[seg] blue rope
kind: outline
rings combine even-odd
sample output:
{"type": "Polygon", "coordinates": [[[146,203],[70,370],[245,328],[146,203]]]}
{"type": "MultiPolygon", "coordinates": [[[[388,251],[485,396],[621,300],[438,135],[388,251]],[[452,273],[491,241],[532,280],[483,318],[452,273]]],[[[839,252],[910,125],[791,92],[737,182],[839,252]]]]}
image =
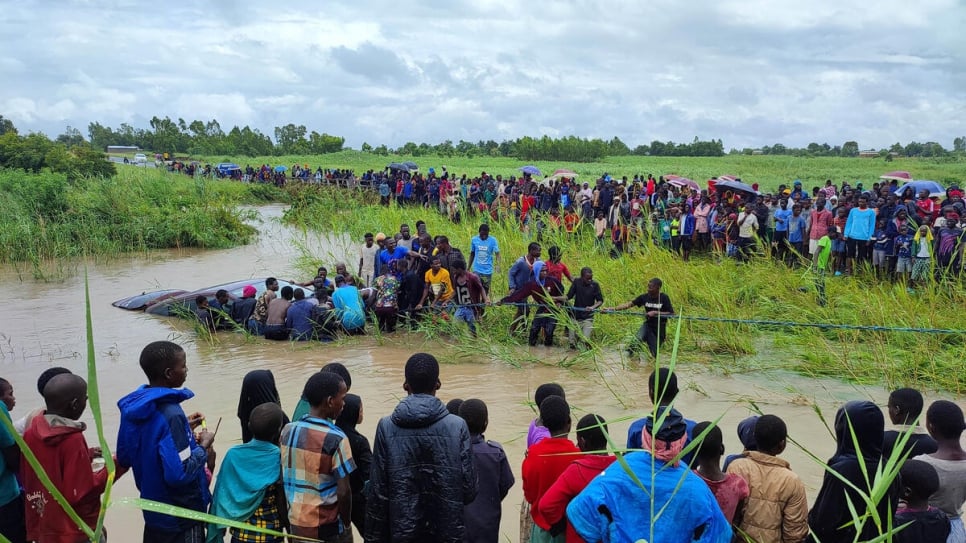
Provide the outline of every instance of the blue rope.
{"type": "MultiPolygon", "coordinates": [[[[966,334],[966,330],[945,329],[937,328],[896,327],[873,325],[860,325],[829,323],[766,320],[726,318],[684,315],[662,315],[662,319],[680,319],[691,321],[725,323],[744,325],[763,326],[815,328],[826,330],[848,330],[882,332],[944,334],[966,334]]],[[[626,316],[634,316],[647,317],[646,312],[630,311],[621,311],[578,308],[570,306],[555,306],[560,310],[571,310],[585,313],[590,312],[600,314],[618,314],[626,316]]],[[[544,307],[540,304],[520,302],[506,302],[508,303],[472,304],[462,304],[458,307],[483,307],[500,305],[530,307],[544,307]]]]}

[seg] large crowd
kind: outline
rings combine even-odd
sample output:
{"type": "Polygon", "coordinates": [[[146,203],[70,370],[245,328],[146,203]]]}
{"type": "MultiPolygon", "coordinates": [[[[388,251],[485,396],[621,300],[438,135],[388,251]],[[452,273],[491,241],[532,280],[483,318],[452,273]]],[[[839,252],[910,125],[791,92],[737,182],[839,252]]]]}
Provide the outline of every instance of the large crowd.
{"type": "MultiPolygon", "coordinates": [[[[887,401],[888,428],[883,410],[871,401],[848,401],[838,410],[834,422],[836,453],[828,459],[822,485],[810,506],[801,480],[782,455],[792,438],[787,423],[771,413],[746,418],[736,428],[744,450],[724,458],[722,428],[711,422],[690,420],[674,406],[679,389],[677,375],[660,367],[647,378],[653,411],[630,424],[625,447],[615,451],[607,420],[590,412],[574,423],[565,390],[556,383],[542,384],[533,394],[539,413],[526,430],[526,455],[518,471],[510,466],[502,445],[484,438],[490,420],[484,399],[438,399],[442,378],[436,357],[417,352],[405,363],[404,397],[390,414],[381,419],[372,440],[357,429],[363,415],[363,399],[351,392],[353,380],[346,366],[332,362],[309,377],[290,417],[284,412],[271,370],[251,370],[242,381],[237,413],[243,438],[216,463],[215,433],[202,413],[185,413],[180,404],[195,395],[185,386],[188,371],[185,351],[175,343],[159,340],[144,347],[139,361],[147,383],[119,399],[120,423],[115,452],[116,478],[131,471],[142,498],[242,523],[235,526],[144,510],[144,543],[221,542],[229,531],[233,542],[282,543],[285,534],[328,542],[352,542],[352,526],[369,542],[501,542],[502,502],[519,478],[522,485],[521,542],[730,542],[734,540],[768,543],[886,541],[923,543],[966,542],[961,516],[966,494],[966,453],[960,443],[966,420],[960,407],[946,399],[933,402],[925,412],[925,430],[918,426],[925,402],[918,391],[906,388],[893,391],[887,401]]],[[[111,482],[103,451],[88,446],[80,419],[88,404],[86,380],[61,367],[42,372],[36,385],[45,404],[12,422],[10,413],[17,405],[12,384],[0,378],[0,534],[13,543],[77,543],[91,539],[65,512],[38,471],[21,453],[13,437],[18,432],[51,482],[90,531],[97,525],[101,495],[111,482]]],[[[111,535],[125,542],[131,534],[111,535]]]]}

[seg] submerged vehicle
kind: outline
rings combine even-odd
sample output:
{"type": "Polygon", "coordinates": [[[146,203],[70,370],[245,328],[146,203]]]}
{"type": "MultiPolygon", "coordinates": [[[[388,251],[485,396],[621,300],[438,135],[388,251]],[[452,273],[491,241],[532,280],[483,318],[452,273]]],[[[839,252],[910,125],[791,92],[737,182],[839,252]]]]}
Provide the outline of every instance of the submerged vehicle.
{"type": "MultiPolygon", "coordinates": [[[[192,314],[197,309],[196,298],[201,294],[213,301],[217,291],[224,289],[228,294],[230,302],[241,299],[243,290],[248,284],[256,288],[256,299],[266,290],[265,282],[266,276],[235,281],[191,291],[171,289],[146,292],[121,299],[111,303],[116,307],[133,311],[141,310],[149,314],[163,316],[172,316],[186,314],[192,314]]],[[[286,281],[278,279],[279,288],[286,286],[303,289],[309,297],[315,292],[311,287],[302,287],[286,281]]]]}

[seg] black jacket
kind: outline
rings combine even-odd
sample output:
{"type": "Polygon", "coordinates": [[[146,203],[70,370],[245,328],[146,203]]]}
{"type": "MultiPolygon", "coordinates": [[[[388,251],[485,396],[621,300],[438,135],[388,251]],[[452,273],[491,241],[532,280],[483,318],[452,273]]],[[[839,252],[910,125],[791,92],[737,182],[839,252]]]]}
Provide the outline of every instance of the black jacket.
{"type": "Polygon", "coordinates": [[[444,404],[434,396],[414,393],[402,400],[391,415],[380,420],[375,437],[367,498],[365,541],[370,543],[431,542],[462,542],[464,535],[464,505],[473,501],[477,493],[477,476],[472,457],[470,436],[465,421],[447,411],[444,404]]]}
{"type": "MultiPolygon", "coordinates": [[[[868,401],[850,401],[840,408],[835,419],[837,450],[828,462],[828,467],[846,479],[865,494],[869,496],[881,460],[884,426],[884,417],[878,406],[868,401]],[[863,464],[868,481],[863,473],[863,464]],[[854,446],[857,441],[859,450],[854,446]]],[[[855,541],[855,526],[841,527],[852,520],[846,495],[860,516],[867,512],[866,503],[858,493],[833,474],[826,472],[821,489],[809,514],[809,526],[814,533],[812,541],[824,543],[850,543],[855,541]]],[[[871,540],[888,530],[888,518],[896,509],[898,492],[894,480],[885,495],[875,506],[883,527],[879,530],[870,516],[864,524],[860,541],[871,540]]]]}

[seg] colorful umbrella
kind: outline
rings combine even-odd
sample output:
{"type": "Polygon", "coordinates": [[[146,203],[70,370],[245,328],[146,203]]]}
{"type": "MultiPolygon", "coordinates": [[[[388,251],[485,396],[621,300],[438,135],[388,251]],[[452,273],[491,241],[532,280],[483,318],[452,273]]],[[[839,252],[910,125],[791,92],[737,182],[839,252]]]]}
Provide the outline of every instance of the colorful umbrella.
{"type": "Polygon", "coordinates": [[[895,191],[895,194],[901,196],[907,188],[912,188],[916,197],[923,190],[928,190],[930,197],[941,197],[945,195],[946,190],[940,183],[930,180],[915,180],[905,183],[895,191]]]}
{"type": "Polygon", "coordinates": [[[553,172],[553,174],[549,177],[558,179],[561,178],[567,178],[572,179],[576,178],[580,175],[572,170],[566,169],[558,169],[553,172]]]}
{"type": "Polygon", "coordinates": [[[520,168],[519,169],[522,173],[531,175],[541,175],[541,171],[536,166],[532,165],[527,165],[520,168]]]}
{"type": "Polygon", "coordinates": [[[275,172],[284,172],[288,170],[288,169],[286,166],[282,165],[277,165],[274,169],[275,172]]]}
{"type": "Polygon", "coordinates": [[[887,180],[894,180],[902,182],[911,181],[913,176],[907,171],[892,171],[887,173],[880,176],[880,179],[887,180]]]}

